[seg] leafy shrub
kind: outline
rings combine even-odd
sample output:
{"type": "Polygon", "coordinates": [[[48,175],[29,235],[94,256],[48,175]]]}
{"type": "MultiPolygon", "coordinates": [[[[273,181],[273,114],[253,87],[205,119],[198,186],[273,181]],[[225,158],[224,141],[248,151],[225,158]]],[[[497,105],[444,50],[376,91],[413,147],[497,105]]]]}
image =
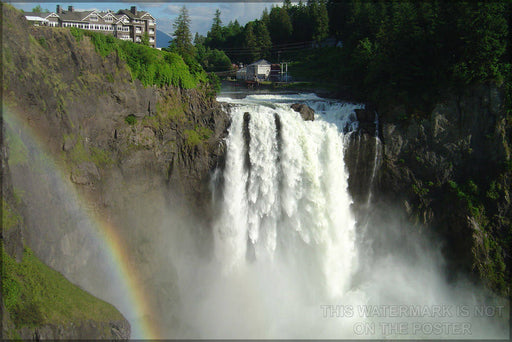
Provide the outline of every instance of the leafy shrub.
{"type": "Polygon", "coordinates": [[[468,183],[468,188],[470,192],[470,193],[474,194],[478,194],[478,187],[474,182],[473,180],[469,180],[468,183]]]}
{"type": "Polygon", "coordinates": [[[413,184],[412,187],[414,193],[419,196],[422,197],[428,194],[429,193],[429,189],[428,188],[424,188],[419,186],[415,184],[413,184]]]}
{"type": "Polygon", "coordinates": [[[186,142],[188,146],[193,147],[198,146],[202,144],[208,139],[210,138],[213,133],[211,130],[205,127],[196,126],[193,130],[185,130],[184,133],[186,138],[186,142]]]}
{"type": "Polygon", "coordinates": [[[208,82],[211,86],[212,88],[215,92],[219,92],[221,87],[221,83],[220,79],[217,75],[213,73],[209,73],[208,76],[208,82]]]}
{"type": "Polygon", "coordinates": [[[135,125],[137,122],[137,117],[136,119],[135,115],[131,114],[126,117],[125,118],[125,122],[130,125],[135,125]]]}
{"type": "Polygon", "coordinates": [[[79,29],[75,27],[71,27],[70,30],[70,32],[74,37],[77,42],[80,42],[83,38],[84,35],[82,30],[79,29]]]}
{"type": "Polygon", "coordinates": [[[91,161],[100,167],[108,167],[112,165],[113,164],[113,160],[108,151],[107,153],[107,151],[97,147],[91,146],[90,149],[91,156],[90,157],[91,161]]]}
{"type": "Polygon", "coordinates": [[[497,200],[499,198],[499,194],[496,188],[496,181],[492,181],[489,187],[489,189],[486,194],[487,197],[493,200],[497,200]]]}
{"type": "Polygon", "coordinates": [[[92,146],[85,146],[82,136],[78,136],[76,144],[73,147],[69,152],[68,157],[70,162],[77,165],[83,162],[93,162],[96,166],[101,167],[107,167],[112,165],[113,160],[110,154],[106,151],[100,148],[92,146]]]}
{"type": "Polygon", "coordinates": [[[185,130],[184,132],[185,134],[187,146],[194,147],[199,145],[202,144],[202,140],[200,135],[194,130],[185,130]]]}
{"type": "Polygon", "coordinates": [[[198,52],[198,58],[202,66],[208,71],[224,71],[231,70],[232,66],[231,61],[225,52],[217,49],[212,49],[208,48],[206,49],[200,49],[198,52]]]}
{"type": "Polygon", "coordinates": [[[41,38],[39,38],[38,41],[40,45],[44,48],[48,48],[48,43],[47,43],[45,38],[43,37],[41,38]]]}

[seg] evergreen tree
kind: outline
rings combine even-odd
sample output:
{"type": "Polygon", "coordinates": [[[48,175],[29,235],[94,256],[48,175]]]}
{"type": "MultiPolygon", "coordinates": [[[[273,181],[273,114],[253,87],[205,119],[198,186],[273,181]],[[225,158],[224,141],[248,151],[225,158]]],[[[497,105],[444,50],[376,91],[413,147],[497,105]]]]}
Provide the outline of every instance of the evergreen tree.
{"type": "Polygon", "coordinates": [[[187,8],[183,6],[180,11],[179,15],[173,24],[174,32],[173,37],[174,35],[172,50],[183,56],[194,56],[194,47],[192,44],[192,35],[190,29],[190,19],[187,8]]]}
{"type": "Polygon", "coordinates": [[[254,30],[254,22],[248,22],[245,27],[244,34],[244,47],[247,48],[248,54],[248,58],[245,58],[244,57],[245,61],[251,62],[256,61],[259,57],[259,49],[257,39],[254,30]]]}
{"type": "Polygon", "coordinates": [[[269,13],[266,7],[265,7],[262,13],[261,20],[267,27],[268,29],[270,26],[270,18],[269,13]]]}
{"type": "Polygon", "coordinates": [[[327,6],[329,17],[329,23],[330,33],[334,35],[337,39],[341,39],[346,29],[348,18],[350,11],[350,2],[346,1],[329,0],[327,6]]]}
{"type": "Polygon", "coordinates": [[[277,7],[273,7],[270,13],[268,26],[271,37],[274,44],[278,44],[283,43],[289,41],[292,35],[292,29],[293,31],[292,23],[287,11],[283,8],[277,7]]]}
{"type": "Polygon", "coordinates": [[[329,19],[326,4],[324,0],[308,0],[308,7],[309,13],[313,27],[313,33],[312,37],[315,41],[319,42],[327,38],[329,31],[329,19]]]}
{"type": "Polygon", "coordinates": [[[49,10],[48,9],[44,9],[39,5],[38,5],[33,8],[32,7],[32,12],[39,13],[49,13],[49,10]]]}
{"type": "Polygon", "coordinates": [[[198,33],[197,31],[194,38],[194,46],[197,47],[199,45],[204,45],[206,38],[198,33]]]}
{"type": "Polygon", "coordinates": [[[268,30],[266,25],[261,21],[257,20],[255,24],[254,32],[258,43],[257,45],[259,50],[259,54],[258,58],[270,58],[270,51],[272,47],[272,41],[268,30]]]}
{"type": "Polygon", "coordinates": [[[310,16],[308,12],[308,8],[300,0],[297,6],[292,6],[287,12],[288,12],[292,22],[292,41],[297,42],[303,42],[312,40],[312,34],[313,28],[310,16]]]}
{"type": "Polygon", "coordinates": [[[220,10],[218,9],[217,9],[214,16],[212,25],[210,30],[207,35],[206,45],[212,48],[218,48],[222,47],[224,41],[223,32],[222,22],[220,18],[221,14],[220,10]]]}

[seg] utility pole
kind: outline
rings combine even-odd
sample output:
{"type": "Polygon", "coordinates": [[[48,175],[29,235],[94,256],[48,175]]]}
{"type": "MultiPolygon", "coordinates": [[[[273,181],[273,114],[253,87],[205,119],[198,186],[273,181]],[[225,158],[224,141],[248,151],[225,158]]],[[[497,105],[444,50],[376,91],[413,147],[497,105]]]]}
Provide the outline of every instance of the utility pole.
{"type": "Polygon", "coordinates": [[[283,73],[284,75],[284,81],[287,82],[288,78],[287,76],[288,72],[288,62],[282,62],[280,63],[281,71],[281,81],[283,81],[283,73]]]}

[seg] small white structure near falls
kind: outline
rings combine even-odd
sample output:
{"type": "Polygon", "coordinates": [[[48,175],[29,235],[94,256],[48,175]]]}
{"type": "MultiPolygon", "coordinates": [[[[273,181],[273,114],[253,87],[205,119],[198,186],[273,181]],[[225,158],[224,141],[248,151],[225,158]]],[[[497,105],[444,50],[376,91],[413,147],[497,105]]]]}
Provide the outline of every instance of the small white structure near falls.
{"type": "Polygon", "coordinates": [[[258,81],[268,80],[271,70],[271,65],[266,59],[261,59],[245,67],[240,69],[236,72],[236,76],[237,80],[258,81]]]}

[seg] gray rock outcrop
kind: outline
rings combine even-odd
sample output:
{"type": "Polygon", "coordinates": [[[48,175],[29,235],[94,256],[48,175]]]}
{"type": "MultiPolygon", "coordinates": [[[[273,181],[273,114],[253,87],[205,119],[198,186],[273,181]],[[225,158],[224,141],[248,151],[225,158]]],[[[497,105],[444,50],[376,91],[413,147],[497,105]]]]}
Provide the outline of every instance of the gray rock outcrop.
{"type": "Polygon", "coordinates": [[[296,103],[291,105],[291,108],[297,112],[299,112],[304,120],[307,121],[314,121],[314,116],[315,112],[312,108],[305,104],[300,103],[296,103]]]}

